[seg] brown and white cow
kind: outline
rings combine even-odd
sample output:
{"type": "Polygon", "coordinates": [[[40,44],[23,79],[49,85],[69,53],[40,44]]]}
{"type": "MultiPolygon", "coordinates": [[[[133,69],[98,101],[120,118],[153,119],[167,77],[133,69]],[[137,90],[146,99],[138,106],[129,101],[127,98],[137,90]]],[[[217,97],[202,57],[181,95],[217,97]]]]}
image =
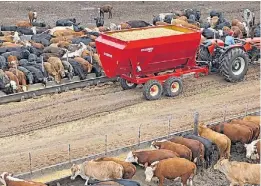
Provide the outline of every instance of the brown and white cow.
{"type": "Polygon", "coordinates": [[[163,149],[170,150],[178,154],[180,158],[185,158],[191,161],[192,159],[192,153],[190,149],[184,145],[183,145],[169,141],[165,140],[161,140],[163,141],[156,141],[152,142],[152,146],[159,149],[163,149]]]}
{"type": "Polygon", "coordinates": [[[184,145],[190,149],[192,153],[192,159],[194,163],[197,163],[200,159],[201,163],[204,161],[204,153],[205,149],[203,144],[200,142],[196,140],[186,138],[179,136],[175,136],[175,137],[169,140],[169,141],[183,145],[184,145]]]}
{"type": "Polygon", "coordinates": [[[151,166],[147,167],[145,171],[146,179],[145,181],[149,182],[151,181],[153,177],[157,177],[159,180],[159,186],[163,186],[164,180],[165,178],[173,180],[174,179],[180,177],[181,179],[182,185],[185,186],[187,185],[187,180],[190,180],[190,186],[192,186],[193,178],[196,173],[196,165],[188,160],[184,158],[168,158],[170,159],[166,159],[152,163],[151,166]]]}
{"type": "Polygon", "coordinates": [[[136,172],[136,167],[131,163],[123,161],[117,158],[107,157],[101,157],[103,158],[99,158],[94,161],[112,161],[121,165],[122,165],[124,170],[123,179],[131,179],[134,175],[136,172]]]}
{"type": "Polygon", "coordinates": [[[242,186],[243,186],[246,184],[255,184],[259,185],[260,183],[260,171],[261,165],[259,164],[252,164],[244,162],[230,161],[227,159],[221,159],[214,165],[214,169],[217,170],[218,170],[226,175],[227,179],[231,182],[230,185],[231,186],[237,185],[242,186]]]}
{"type": "Polygon", "coordinates": [[[158,150],[150,150],[134,151],[130,151],[128,154],[126,159],[124,160],[127,162],[136,163],[142,166],[146,167],[150,165],[154,162],[169,158],[179,157],[180,156],[176,153],[172,151],[164,149],[160,149],[158,150]]]}
{"type": "Polygon", "coordinates": [[[257,140],[256,140],[249,144],[245,144],[244,146],[246,149],[246,158],[252,159],[254,160],[258,160],[259,162],[260,158],[260,139],[259,139],[257,140]]]}
{"type": "Polygon", "coordinates": [[[71,168],[71,179],[73,180],[79,175],[84,179],[86,180],[85,185],[87,185],[90,178],[92,178],[96,179],[100,181],[104,181],[116,179],[121,179],[123,175],[123,169],[122,165],[119,164],[111,161],[106,161],[96,162],[93,160],[89,161],[87,161],[79,165],[72,164],[74,165],[71,168]]]}
{"type": "Polygon", "coordinates": [[[0,181],[5,186],[46,186],[48,185],[39,182],[29,181],[21,179],[15,178],[14,178],[12,174],[5,172],[1,174],[0,181]]]}
{"type": "Polygon", "coordinates": [[[205,127],[204,123],[200,123],[198,127],[198,131],[200,136],[206,138],[210,140],[215,144],[216,144],[219,150],[219,159],[220,157],[224,157],[229,158],[230,157],[231,145],[231,141],[226,135],[222,134],[219,133],[212,130],[206,126],[205,127]]]}

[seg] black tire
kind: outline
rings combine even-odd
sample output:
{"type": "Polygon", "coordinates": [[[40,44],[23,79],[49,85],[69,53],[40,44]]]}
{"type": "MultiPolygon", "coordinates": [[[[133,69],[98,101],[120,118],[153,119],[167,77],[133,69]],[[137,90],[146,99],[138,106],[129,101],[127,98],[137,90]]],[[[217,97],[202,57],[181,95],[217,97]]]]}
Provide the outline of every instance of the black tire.
{"type": "Polygon", "coordinates": [[[128,83],[128,81],[124,79],[120,78],[120,81],[119,79],[121,87],[125,90],[132,89],[136,88],[137,84],[133,83],[128,83]]]}
{"type": "Polygon", "coordinates": [[[164,90],[166,94],[166,96],[171,97],[178,96],[183,90],[183,84],[181,79],[175,77],[171,77],[169,78],[165,81],[163,86],[164,88],[164,90]],[[173,83],[175,85],[176,83],[176,87],[173,87],[173,83]],[[176,89],[173,89],[174,88],[176,89]]]}
{"type": "Polygon", "coordinates": [[[204,46],[200,45],[199,50],[197,56],[197,60],[200,61],[210,61],[211,59],[210,53],[209,53],[208,49],[204,46]]]}
{"type": "Polygon", "coordinates": [[[224,77],[226,81],[231,82],[237,82],[242,81],[244,77],[247,72],[248,68],[248,57],[244,50],[240,48],[235,48],[231,49],[225,54],[221,60],[220,72],[224,77]]]}
{"type": "Polygon", "coordinates": [[[162,94],[163,90],[163,88],[160,82],[156,80],[150,80],[148,81],[147,81],[143,87],[143,93],[144,97],[148,100],[156,100],[160,98],[162,94]],[[155,95],[151,94],[153,93],[151,90],[151,89],[153,86],[157,86],[155,88],[157,87],[157,91],[155,95]]]}

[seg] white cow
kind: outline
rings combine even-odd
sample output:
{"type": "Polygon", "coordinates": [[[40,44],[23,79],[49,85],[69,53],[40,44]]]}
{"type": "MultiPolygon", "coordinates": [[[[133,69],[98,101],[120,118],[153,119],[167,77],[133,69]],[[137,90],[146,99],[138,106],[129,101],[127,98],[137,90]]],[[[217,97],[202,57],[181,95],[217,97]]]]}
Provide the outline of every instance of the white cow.
{"type": "Polygon", "coordinates": [[[260,164],[252,164],[244,162],[230,161],[227,159],[220,159],[214,166],[214,170],[218,170],[226,175],[227,179],[231,182],[230,185],[231,186],[240,185],[238,186],[243,186],[246,184],[260,184],[260,164]]]}
{"type": "Polygon", "coordinates": [[[260,139],[258,139],[254,141],[249,144],[245,144],[244,146],[246,149],[246,158],[253,159],[251,160],[256,160],[260,158],[259,156],[260,152],[258,152],[257,143],[259,142],[260,145],[260,139]]]}
{"type": "Polygon", "coordinates": [[[87,185],[90,177],[96,179],[100,181],[106,181],[112,179],[121,179],[123,175],[123,166],[114,162],[110,161],[106,161],[96,162],[92,160],[91,161],[87,161],[79,165],[72,164],[74,165],[71,168],[71,174],[72,172],[71,179],[73,180],[79,175],[84,179],[86,180],[85,185],[87,185]]]}
{"type": "Polygon", "coordinates": [[[0,178],[0,182],[6,186],[46,186],[48,185],[39,182],[29,181],[21,179],[15,178],[14,178],[12,174],[5,172],[3,173],[2,174],[0,178]]]}
{"type": "Polygon", "coordinates": [[[80,42],[78,46],[80,46],[82,47],[77,50],[73,52],[69,52],[67,49],[67,51],[62,57],[62,59],[66,59],[68,57],[69,58],[76,57],[80,57],[82,55],[83,51],[87,49],[87,47],[84,43],[80,42]]]}

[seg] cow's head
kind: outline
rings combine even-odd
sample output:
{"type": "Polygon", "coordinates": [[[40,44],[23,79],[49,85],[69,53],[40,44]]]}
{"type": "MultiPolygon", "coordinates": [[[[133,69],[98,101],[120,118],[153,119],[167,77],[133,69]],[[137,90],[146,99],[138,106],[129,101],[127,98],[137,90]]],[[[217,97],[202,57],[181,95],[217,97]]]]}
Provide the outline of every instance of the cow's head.
{"type": "Polygon", "coordinates": [[[223,171],[225,167],[223,166],[229,162],[229,160],[228,159],[222,158],[214,165],[214,170],[218,170],[222,172],[223,172],[223,171]]]}
{"type": "Polygon", "coordinates": [[[168,141],[164,139],[164,140],[157,141],[153,141],[151,144],[151,148],[152,147],[156,149],[160,149],[161,145],[161,143],[168,141]]]}
{"type": "Polygon", "coordinates": [[[134,151],[130,151],[128,154],[126,160],[125,158],[125,162],[136,163],[138,163],[138,158],[135,152],[134,151]]]}
{"type": "Polygon", "coordinates": [[[13,90],[17,90],[18,89],[17,85],[15,81],[11,80],[10,83],[11,86],[13,90]]]}
{"type": "Polygon", "coordinates": [[[71,168],[71,179],[74,180],[79,174],[80,176],[81,170],[80,168],[79,165],[73,164],[71,168]]]}
{"type": "Polygon", "coordinates": [[[5,181],[7,176],[10,176],[11,174],[7,172],[3,172],[0,177],[0,182],[5,185],[6,185],[6,181],[5,181]]]}
{"type": "Polygon", "coordinates": [[[150,182],[152,179],[154,175],[154,171],[156,170],[157,166],[157,164],[160,162],[158,161],[154,162],[150,165],[150,166],[145,169],[145,173],[146,179],[145,180],[146,182],[150,182]]]}
{"type": "Polygon", "coordinates": [[[249,158],[250,159],[253,155],[257,153],[257,149],[256,145],[251,143],[252,144],[245,144],[244,146],[246,149],[246,158],[249,158]]]}

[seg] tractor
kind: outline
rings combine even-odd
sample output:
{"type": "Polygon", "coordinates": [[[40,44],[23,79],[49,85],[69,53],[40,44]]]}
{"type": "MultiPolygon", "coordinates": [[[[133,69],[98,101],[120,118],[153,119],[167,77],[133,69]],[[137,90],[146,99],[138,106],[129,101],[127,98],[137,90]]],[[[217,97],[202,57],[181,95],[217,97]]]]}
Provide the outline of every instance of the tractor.
{"type": "Polygon", "coordinates": [[[247,72],[249,63],[256,61],[260,56],[260,38],[248,38],[246,39],[234,39],[236,44],[230,45],[226,45],[223,40],[219,39],[209,39],[205,41],[200,45],[199,50],[197,56],[197,62],[199,66],[203,66],[207,65],[211,72],[218,72],[223,75],[226,81],[231,82],[237,82],[242,81],[244,77],[247,72]]]}

